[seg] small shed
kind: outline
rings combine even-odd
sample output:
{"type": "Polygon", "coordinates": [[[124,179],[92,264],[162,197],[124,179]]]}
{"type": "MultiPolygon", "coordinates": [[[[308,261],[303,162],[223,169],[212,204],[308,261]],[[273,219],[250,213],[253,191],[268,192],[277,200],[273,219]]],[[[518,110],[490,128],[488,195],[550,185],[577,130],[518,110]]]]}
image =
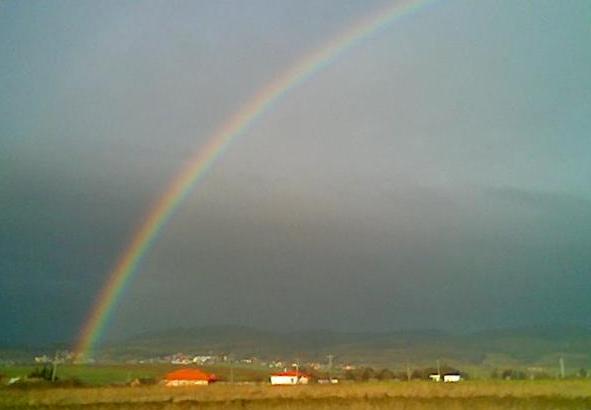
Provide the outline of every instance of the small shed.
{"type": "Polygon", "coordinates": [[[456,382],[460,382],[462,379],[461,375],[459,374],[445,374],[443,377],[443,381],[446,382],[452,382],[452,383],[456,382]]]}
{"type": "Polygon", "coordinates": [[[211,374],[204,372],[199,369],[189,368],[174,371],[166,374],[164,381],[164,385],[171,387],[178,386],[207,385],[218,380],[215,374],[211,374]]]}
{"type": "Polygon", "coordinates": [[[458,382],[462,380],[461,374],[457,373],[449,373],[444,375],[436,374],[430,374],[429,377],[432,380],[436,382],[441,382],[439,381],[448,382],[458,382]]]}
{"type": "Polygon", "coordinates": [[[310,379],[308,375],[300,372],[294,371],[284,371],[286,372],[275,373],[270,376],[270,381],[272,385],[287,385],[308,384],[310,379]]]}

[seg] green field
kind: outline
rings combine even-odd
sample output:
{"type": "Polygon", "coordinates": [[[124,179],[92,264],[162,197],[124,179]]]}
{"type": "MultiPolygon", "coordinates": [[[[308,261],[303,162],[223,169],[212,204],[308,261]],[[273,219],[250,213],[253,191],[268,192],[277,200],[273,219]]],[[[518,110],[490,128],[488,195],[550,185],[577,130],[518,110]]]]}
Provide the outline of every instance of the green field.
{"type": "MultiPolygon", "coordinates": [[[[78,380],[85,385],[94,386],[99,385],[117,385],[126,384],[136,379],[151,379],[156,382],[162,379],[166,373],[180,368],[172,364],[116,365],[69,365],[58,365],[57,374],[60,381],[78,380]]],[[[268,369],[252,367],[206,366],[199,367],[207,372],[216,374],[222,380],[233,380],[237,382],[246,381],[266,381],[270,372],[268,369]]],[[[24,378],[40,366],[28,365],[12,366],[0,367],[0,373],[6,379],[17,377],[24,378]]]]}
{"type": "Polygon", "coordinates": [[[113,387],[109,386],[78,388],[34,387],[4,387],[0,389],[0,408],[15,409],[107,409],[116,410],[139,409],[198,409],[205,408],[236,409],[240,408],[261,409],[405,409],[410,410],[433,409],[473,409],[477,410],[500,409],[591,409],[591,382],[582,380],[573,381],[468,381],[456,384],[441,384],[423,381],[409,382],[388,382],[344,383],[337,385],[316,385],[285,387],[274,387],[264,383],[246,385],[221,383],[209,386],[167,388],[159,385],[138,387],[113,387]]]}

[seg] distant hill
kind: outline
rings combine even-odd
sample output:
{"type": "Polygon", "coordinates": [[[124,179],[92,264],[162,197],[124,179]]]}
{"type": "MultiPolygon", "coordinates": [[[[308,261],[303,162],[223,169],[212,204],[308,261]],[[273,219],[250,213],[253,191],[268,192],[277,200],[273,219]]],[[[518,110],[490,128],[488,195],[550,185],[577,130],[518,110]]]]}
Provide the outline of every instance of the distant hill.
{"type": "MultiPolygon", "coordinates": [[[[404,369],[407,363],[412,367],[433,366],[436,360],[463,369],[473,374],[488,375],[494,369],[522,369],[557,374],[560,357],[564,359],[568,374],[583,369],[591,370],[591,329],[583,327],[555,326],[488,330],[466,334],[449,333],[435,330],[401,331],[380,333],[358,332],[340,332],[325,330],[275,332],[237,326],[214,326],[198,328],[180,328],[142,333],[128,339],[101,345],[96,356],[102,360],[125,361],[132,359],[145,359],[165,356],[180,352],[188,354],[229,354],[236,359],[256,357],[262,360],[295,360],[324,363],[328,354],[335,355],[335,363],[404,369]]],[[[59,347],[52,345],[45,348],[21,347],[0,347],[0,364],[14,362],[30,362],[35,355],[52,354],[59,347]]]]}
{"type": "Polygon", "coordinates": [[[579,327],[537,327],[491,330],[467,334],[454,334],[434,330],[418,331],[402,331],[383,333],[351,333],[328,331],[271,332],[245,327],[224,326],[224,327],[183,328],[141,334],[124,341],[104,346],[99,353],[109,358],[122,360],[130,358],[146,358],[181,352],[192,354],[231,354],[238,358],[255,356],[262,359],[293,358],[323,362],[328,354],[336,355],[340,362],[373,364],[380,366],[399,366],[407,362],[418,364],[422,363],[431,364],[438,359],[451,363],[490,368],[512,366],[529,367],[538,366],[555,367],[559,357],[563,357],[571,369],[591,368],[591,329],[579,327]]]}

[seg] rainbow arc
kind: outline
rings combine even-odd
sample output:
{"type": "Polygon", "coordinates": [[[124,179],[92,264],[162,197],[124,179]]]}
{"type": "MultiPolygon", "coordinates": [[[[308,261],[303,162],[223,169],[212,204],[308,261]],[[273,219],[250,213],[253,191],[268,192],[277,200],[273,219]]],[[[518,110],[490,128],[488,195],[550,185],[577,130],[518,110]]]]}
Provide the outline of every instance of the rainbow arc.
{"type": "Polygon", "coordinates": [[[157,238],[180,204],[204,176],[206,172],[224,152],[234,139],[241,135],[255,120],[261,116],[284,95],[314,74],[330,64],[345,51],[389,25],[424,8],[436,0],[402,0],[359,22],[328,42],[324,46],[305,56],[280,75],[267,84],[226,121],[209,137],[208,141],[191,159],[170,183],[164,194],[160,197],[139,226],[132,239],[120,256],[115,266],[110,273],[81,329],[75,350],[77,354],[89,354],[94,349],[105,329],[114,310],[129,284],[137,272],[137,268],[144,255],[149,251],[157,238]]]}

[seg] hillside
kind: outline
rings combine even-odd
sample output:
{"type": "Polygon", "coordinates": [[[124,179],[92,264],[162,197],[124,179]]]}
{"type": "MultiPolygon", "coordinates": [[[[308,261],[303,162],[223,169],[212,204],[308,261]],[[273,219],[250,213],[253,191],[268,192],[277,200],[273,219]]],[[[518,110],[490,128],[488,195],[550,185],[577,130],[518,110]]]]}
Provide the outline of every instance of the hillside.
{"type": "Polygon", "coordinates": [[[477,366],[489,368],[514,366],[519,367],[544,367],[555,368],[561,356],[571,370],[591,367],[591,329],[575,327],[539,327],[491,330],[467,334],[455,334],[438,331],[404,331],[384,333],[350,333],[327,331],[272,332],[243,327],[206,327],[187,329],[175,329],[141,334],[124,341],[107,345],[100,350],[100,355],[112,359],[147,358],[181,352],[189,354],[230,354],[237,358],[256,356],[262,359],[295,359],[324,362],[327,354],[334,354],[341,363],[361,363],[396,367],[408,362],[415,364],[431,364],[437,359],[470,367],[477,366]]]}

